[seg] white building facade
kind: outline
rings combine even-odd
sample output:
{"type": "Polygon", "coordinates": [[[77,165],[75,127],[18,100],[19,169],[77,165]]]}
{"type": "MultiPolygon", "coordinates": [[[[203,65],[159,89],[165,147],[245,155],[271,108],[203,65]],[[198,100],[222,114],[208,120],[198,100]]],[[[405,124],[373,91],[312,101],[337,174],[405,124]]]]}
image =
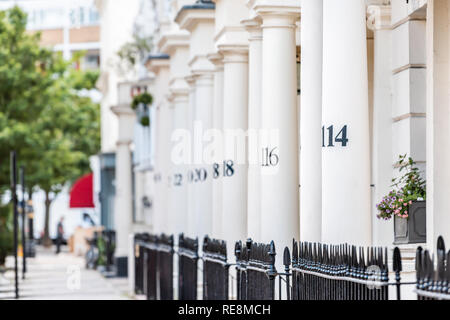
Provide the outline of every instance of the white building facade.
{"type": "MultiPolygon", "coordinates": [[[[376,204],[390,191],[392,178],[398,175],[398,156],[406,154],[417,162],[427,179],[427,248],[433,250],[438,235],[450,240],[450,214],[446,199],[450,185],[448,118],[449,107],[448,42],[449,3],[445,0],[261,0],[165,1],[155,1],[159,24],[155,30],[154,53],[146,63],[151,80],[148,90],[153,96],[149,134],[141,147],[150,149],[153,158],[149,171],[135,187],[152,199],[152,214],[143,212],[140,224],[133,223],[131,212],[123,212],[130,224],[128,233],[146,230],[156,234],[184,234],[201,239],[206,235],[227,241],[231,257],[235,241],[250,237],[257,242],[274,242],[279,249],[292,245],[292,239],[330,243],[350,243],[365,246],[393,246],[394,228],[392,221],[378,220],[376,204]]],[[[125,243],[129,234],[118,232],[125,243]]],[[[134,132],[133,126],[119,129],[134,132]]],[[[128,164],[116,172],[129,170],[128,164]]]]}

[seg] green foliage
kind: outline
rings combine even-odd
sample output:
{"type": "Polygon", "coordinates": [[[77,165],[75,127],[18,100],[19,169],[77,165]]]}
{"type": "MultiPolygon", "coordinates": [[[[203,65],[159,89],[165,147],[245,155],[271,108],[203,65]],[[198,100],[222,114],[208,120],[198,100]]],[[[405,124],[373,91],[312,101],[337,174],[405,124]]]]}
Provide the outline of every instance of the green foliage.
{"type": "Polygon", "coordinates": [[[409,205],[411,205],[413,201],[422,200],[426,200],[426,181],[421,177],[419,169],[416,166],[416,164],[411,157],[407,158],[406,155],[400,155],[398,163],[399,167],[399,172],[403,173],[400,177],[392,179],[392,186],[393,188],[388,195],[383,198],[381,202],[376,205],[379,212],[378,218],[388,220],[395,216],[403,218],[409,218],[409,205]]]}
{"type": "Polygon", "coordinates": [[[152,104],[153,100],[153,99],[152,95],[146,92],[139,94],[134,96],[132,101],[131,106],[134,110],[136,110],[140,104],[148,105],[152,104]]]}
{"type": "Polygon", "coordinates": [[[9,168],[8,164],[9,154],[12,149],[17,149],[19,159],[23,156],[22,151],[28,142],[30,124],[38,118],[43,109],[50,101],[49,91],[53,83],[53,72],[55,68],[52,51],[39,47],[39,34],[32,35],[25,32],[27,16],[19,8],[15,7],[6,11],[0,11],[0,136],[0,182],[0,194],[8,187],[9,179],[9,168]]]}
{"type": "Polygon", "coordinates": [[[123,65],[122,66],[125,72],[135,67],[138,63],[142,63],[146,57],[151,51],[152,47],[152,37],[142,37],[139,32],[134,32],[132,41],[126,43],[122,45],[117,53],[118,56],[123,65]]]}
{"type": "Polygon", "coordinates": [[[4,265],[6,257],[13,251],[13,224],[12,211],[10,206],[0,206],[0,266],[4,265]]]}
{"type": "Polygon", "coordinates": [[[98,255],[97,266],[105,266],[106,264],[106,244],[105,240],[101,234],[100,234],[97,240],[98,255]]]}
{"type": "Polygon", "coordinates": [[[406,154],[404,155],[400,155],[398,163],[399,167],[399,172],[404,174],[396,179],[392,179],[393,187],[401,190],[402,194],[413,199],[421,198],[426,199],[426,182],[420,175],[419,169],[416,166],[416,164],[411,157],[406,158],[406,154]]]}
{"type": "MultiPolygon", "coordinates": [[[[19,8],[15,7],[9,10],[0,11],[0,179],[0,197],[9,187],[9,152],[16,149],[19,164],[26,167],[28,189],[39,188],[54,196],[67,184],[89,171],[89,156],[98,153],[100,146],[100,107],[87,96],[86,92],[94,88],[99,75],[98,71],[80,71],[71,67],[84,53],[76,53],[72,61],[64,61],[61,55],[39,46],[40,35],[25,32],[27,17],[19,8]]],[[[52,198],[46,201],[46,210],[50,206],[52,198]]],[[[0,221],[0,228],[4,226],[5,221],[0,221]]],[[[48,234],[48,224],[44,233],[48,234]]]]}
{"type": "Polygon", "coordinates": [[[145,127],[148,127],[150,124],[150,120],[149,116],[142,116],[140,119],[140,124],[145,127]]]}

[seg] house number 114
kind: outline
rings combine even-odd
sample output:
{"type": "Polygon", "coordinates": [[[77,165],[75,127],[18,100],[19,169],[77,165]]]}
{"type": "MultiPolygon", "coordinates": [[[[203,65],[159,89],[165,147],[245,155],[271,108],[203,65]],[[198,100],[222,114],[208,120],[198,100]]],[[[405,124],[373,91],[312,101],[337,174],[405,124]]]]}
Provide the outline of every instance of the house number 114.
{"type": "Polygon", "coordinates": [[[333,125],[330,126],[326,128],[323,125],[322,129],[322,147],[334,147],[337,145],[334,145],[340,143],[342,147],[346,147],[348,143],[349,140],[347,136],[347,125],[344,125],[341,130],[336,134],[338,135],[334,135],[335,129],[333,125]]]}

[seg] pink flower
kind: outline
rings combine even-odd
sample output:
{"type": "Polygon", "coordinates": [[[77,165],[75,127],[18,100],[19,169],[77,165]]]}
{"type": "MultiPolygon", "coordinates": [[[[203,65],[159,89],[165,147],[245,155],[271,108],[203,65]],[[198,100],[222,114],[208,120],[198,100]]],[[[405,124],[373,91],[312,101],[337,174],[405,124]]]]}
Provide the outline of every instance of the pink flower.
{"type": "Polygon", "coordinates": [[[399,202],[403,202],[403,201],[402,197],[400,200],[399,198],[399,202]]]}
{"type": "Polygon", "coordinates": [[[407,215],[408,215],[408,211],[405,211],[404,214],[407,215]]]}
{"type": "Polygon", "coordinates": [[[399,214],[400,212],[400,210],[398,208],[396,211],[395,209],[395,214],[399,214]]]}
{"type": "Polygon", "coordinates": [[[409,202],[410,206],[412,204],[412,200],[410,200],[409,202]]]}
{"type": "Polygon", "coordinates": [[[404,206],[408,206],[408,203],[404,203],[404,206]]]}

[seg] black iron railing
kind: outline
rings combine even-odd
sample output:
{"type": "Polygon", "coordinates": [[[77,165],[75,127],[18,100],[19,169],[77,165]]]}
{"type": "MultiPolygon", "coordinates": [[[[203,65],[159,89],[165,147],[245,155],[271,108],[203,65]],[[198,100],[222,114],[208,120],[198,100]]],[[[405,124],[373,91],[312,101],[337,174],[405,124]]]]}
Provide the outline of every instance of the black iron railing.
{"type": "Polygon", "coordinates": [[[198,252],[198,239],[192,239],[184,236],[182,233],[179,237],[178,247],[179,263],[179,276],[178,274],[179,282],[179,300],[197,300],[197,285],[198,261],[199,257],[198,252]]]}
{"type": "Polygon", "coordinates": [[[230,266],[227,262],[227,249],[225,241],[210,239],[207,235],[203,242],[203,300],[228,300],[229,280],[229,268],[230,266]]]}
{"type": "Polygon", "coordinates": [[[237,291],[237,300],[273,300],[275,297],[275,280],[277,273],[275,266],[275,257],[276,255],[274,241],[270,245],[255,243],[249,239],[244,246],[240,240],[235,245],[236,267],[237,275],[236,279],[237,291]]]}
{"type": "Polygon", "coordinates": [[[389,300],[390,287],[394,287],[396,294],[390,298],[401,300],[401,286],[415,285],[418,299],[440,299],[450,300],[450,251],[446,253],[443,239],[439,237],[436,254],[436,262],[428,251],[418,248],[416,258],[416,267],[417,281],[409,282],[402,282],[402,260],[399,248],[394,248],[392,258],[392,270],[389,270],[388,249],[379,247],[357,247],[346,244],[332,245],[293,241],[292,249],[284,248],[281,271],[277,271],[275,245],[273,241],[269,244],[256,243],[251,240],[235,243],[235,263],[227,262],[227,247],[224,241],[211,239],[207,236],[203,240],[202,255],[200,259],[198,240],[186,237],[182,234],[178,237],[178,249],[175,250],[174,237],[162,235],[158,237],[147,234],[135,234],[135,290],[137,294],[145,294],[148,299],[156,299],[169,300],[174,298],[174,286],[178,285],[178,299],[183,300],[196,300],[199,286],[197,274],[202,273],[203,300],[272,300],[276,298],[291,300],[389,300]],[[174,254],[178,254],[178,283],[174,283],[174,254]],[[229,266],[236,266],[236,277],[231,280],[229,266]],[[229,289],[236,287],[237,296],[230,296],[229,289]],[[198,259],[203,260],[203,270],[199,269],[198,259]]]}
{"type": "Polygon", "coordinates": [[[436,269],[433,260],[428,250],[424,251],[422,247],[418,247],[416,255],[416,270],[417,280],[416,291],[419,300],[450,300],[450,251],[446,252],[445,245],[443,238],[439,236],[437,243],[436,260],[436,269]]]}
{"type": "Polygon", "coordinates": [[[173,287],[173,273],[174,243],[174,239],[173,235],[169,236],[163,234],[159,237],[158,242],[157,250],[158,254],[157,258],[158,260],[158,270],[159,288],[160,300],[173,300],[174,296],[173,287]]]}
{"type": "Polygon", "coordinates": [[[346,245],[330,246],[318,243],[298,243],[294,241],[293,245],[292,266],[292,299],[297,300],[387,300],[389,280],[388,273],[388,261],[387,248],[366,248],[346,245]]]}

